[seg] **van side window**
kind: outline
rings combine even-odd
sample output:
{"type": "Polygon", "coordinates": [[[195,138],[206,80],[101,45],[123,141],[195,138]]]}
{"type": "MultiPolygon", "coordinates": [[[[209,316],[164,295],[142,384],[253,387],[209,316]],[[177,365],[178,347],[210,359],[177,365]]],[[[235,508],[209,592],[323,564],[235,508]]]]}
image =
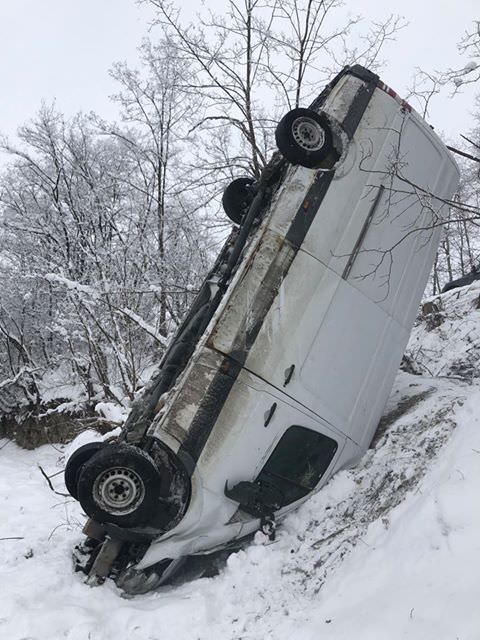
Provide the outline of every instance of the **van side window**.
{"type": "Polygon", "coordinates": [[[257,478],[257,482],[264,484],[273,485],[283,493],[283,506],[299,500],[314,489],[325,472],[333,458],[338,447],[337,442],[329,437],[310,429],[295,425],[288,428],[283,435],[257,478]]]}

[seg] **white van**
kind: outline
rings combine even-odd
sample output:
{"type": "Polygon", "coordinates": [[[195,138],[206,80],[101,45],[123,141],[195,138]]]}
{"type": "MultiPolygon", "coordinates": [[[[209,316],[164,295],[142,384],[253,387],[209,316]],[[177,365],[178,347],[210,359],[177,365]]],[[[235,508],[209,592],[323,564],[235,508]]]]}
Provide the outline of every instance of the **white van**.
{"type": "Polygon", "coordinates": [[[446,148],[430,127],[376,75],[359,66],[344,69],[307,109],[295,109],[283,118],[275,133],[279,149],[259,180],[238,179],[225,191],[224,208],[239,225],[232,233],[155,376],[133,408],[119,441],[81,447],[67,463],[66,484],[90,517],[87,527],[90,581],[112,575],[127,592],[142,592],[165,581],[186,555],[210,553],[262,528],[273,536],[276,521],[321,488],[336,471],[356,463],[370,444],[391,388],[433,262],[448,201],[458,185],[459,171],[446,148]]]}

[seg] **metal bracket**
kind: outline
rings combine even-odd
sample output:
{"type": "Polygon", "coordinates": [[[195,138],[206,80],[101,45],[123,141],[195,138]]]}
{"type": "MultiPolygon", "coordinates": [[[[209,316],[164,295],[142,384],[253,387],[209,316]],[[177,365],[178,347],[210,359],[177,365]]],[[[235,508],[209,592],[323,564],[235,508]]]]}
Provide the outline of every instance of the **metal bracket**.
{"type": "Polygon", "coordinates": [[[97,586],[103,583],[110,572],[113,563],[117,557],[123,545],[123,541],[118,540],[107,536],[91,568],[88,576],[86,582],[90,586],[97,586]]]}

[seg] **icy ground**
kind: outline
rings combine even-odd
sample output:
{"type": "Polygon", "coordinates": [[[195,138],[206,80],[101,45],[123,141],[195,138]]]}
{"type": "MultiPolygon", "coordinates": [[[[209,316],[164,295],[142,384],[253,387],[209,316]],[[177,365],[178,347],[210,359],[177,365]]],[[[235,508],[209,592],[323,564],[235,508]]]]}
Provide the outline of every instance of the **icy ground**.
{"type": "MultiPolygon", "coordinates": [[[[479,286],[441,297],[441,321],[426,317],[413,331],[408,353],[416,357],[415,367],[435,373],[437,377],[399,373],[380,428],[372,447],[355,470],[342,471],[319,493],[286,520],[275,543],[266,545],[262,539],[230,557],[219,577],[205,578],[126,600],[111,582],[94,589],[84,585],[81,575],[72,572],[71,549],[80,539],[84,518],[76,502],[52,492],[37,465],[50,476],[63,468],[65,456],[78,442],[64,448],[48,446],[28,452],[5,440],[0,442],[0,501],[3,517],[0,522],[0,640],[141,640],[315,640],[322,637],[331,640],[480,640],[480,384],[475,372],[476,334],[480,334],[479,286]],[[463,361],[468,363],[466,379],[458,379],[463,361]]],[[[62,473],[51,478],[56,491],[64,492],[62,473]]]]}

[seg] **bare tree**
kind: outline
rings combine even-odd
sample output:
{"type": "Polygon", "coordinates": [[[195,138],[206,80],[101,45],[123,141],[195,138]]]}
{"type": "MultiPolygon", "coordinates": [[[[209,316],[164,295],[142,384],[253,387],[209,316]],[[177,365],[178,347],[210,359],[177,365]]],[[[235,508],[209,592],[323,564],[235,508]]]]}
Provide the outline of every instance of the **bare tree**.
{"type": "Polygon", "coordinates": [[[458,92],[462,86],[480,82],[480,21],[475,21],[473,29],[466,31],[464,36],[457,46],[460,54],[467,59],[466,64],[461,67],[451,68],[439,75],[443,84],[453,84],[454,88],[454,93],[458,92]]]}
{"type": "Polygon", "coordinates": [[[435,74],[427,72],[417,68],[414,75],[411,86],[407,95],[406,99],[416,107],[423,118],[427,119],[429,116],[429,107],[435,96],[439,95],[441,91],[441,82],[435,74]]]}
{"type": "Polygon", "coordinates": [[[195,125],[215,134],[219,143],[206,149],[212,157],[203,164],[213,171],[229,174],[245,171],[258,178],[273,148],[273,130],[280,115],[312,96],[331,74],[345,64],[359,61],[376,66],[381,48],[404,24],[397,16],[391,16],[384,22],[370,25],[365,34],[360,31],[360,17],[347,17],[342,12],[343,3],[339,0],[265,0],[229,0],[222,16],[208,10],[199,15],[195,24],[183,24],[179,11],[174,4],[160,0],[146,0],[157,9],[157,24],[174,38],[178,49],[195,71],[190,89],[203,97],[206,111],[195,125]]]}
{"type": "Polygon", "coordinates": [[[168,334],[167,317],[178,319],[170,304],[171,297],[166,293],[176,287],[180,293],[188,288],[191,277],[197,265],[181,264],[176,260],[167,260],[167,252],[174,252],[179,243],[186,241],[192,227],[192,219],[205,201],[202,186],[194,177],[196,172],[191,166],[187,149],[194,144],[193,136],[188,135],[193,113],[198,114],[200,105],[193,106],[193,96],[186,90],[191,74],[185,60],[180,58],[172,41],[166,38],[154,45],[146,39],[140,48],[142,71],[132,70],[124,63],[116,63],[111,72],[121,89],[114,97],[121,107],[122,123],[115,125],[100,124],[102,131],[115,138],[132,161],[135,171],[128,178],[128,186],[134,189],[141,204],[141,231],[144,239],[140,248],[142,264],[140,268],[152,274],[155,281],[155,295],[158,305],[157,331],[164,337],[168,334]]]}
{"type": "MultiPolygon", "coordinates": [[[[142,381],[143,372],[166,346],[167,336],[160,329],[159,318],[168,316],[173,325],[179,322],[208,259],[203,243],[204,233],[200,223],[196,232],[193,217],[182,225],[167,225],[161,217],[163,256],[158,245],[157,183],[127,143],[127,135],[100,135],[94,122],[82,115],[68,121],[52,108],[44,107],[36,120],[20,130],[20,144],[14,147],[4,140],[3,149],[9,153],[11,162],[0,183],[0,247],[4,268],[1,275],[6,293],[0,309],[0,339],[7,355],[1,366],[1,374],[10,379],[22,371],[28,372],[35,383],[48,370],[58,372],[58,378],[80,380],[90,401],[96,396],[122,403],[125,397],[131,399],[142,381]],[[196,243],[183,241],[185,234],[192,234],[196,243]],[[172,288],[166,288],[167,274],[172,288]]],[[[173,208],[174,196],[162,195],[162,216],[173,208]]]]}
{"type": "MultiPolygon", "coordinates": [[[[463,140],[448,148],[454,153],[461,169],[461,180],[458,192],[451,204],[451,215],[444,228],[444,237],[439,248],[432,279],[432,290],[434,294],[440,291],[444,283],[458,275],[463,275],[478,267],[480,256],[479,206],[480,202],[480,142],[478,124],[478,117],[475,117],[476,124],[472,131],[461,136],[463,140]]],[[[441,92],[444,87],[452,87],[451,97],[454,98],[464,85],[476,85],[480,79],[480,22],[475,21],[473,29],[466,31],[464,36],[457,46],[460,54],[466,60],[466,64],[450,68],[445,71],[426,71],[418,69],[414,78],[409,98],[418,107],[424,117],[427,117],[430,104],[441,92]]]]}

